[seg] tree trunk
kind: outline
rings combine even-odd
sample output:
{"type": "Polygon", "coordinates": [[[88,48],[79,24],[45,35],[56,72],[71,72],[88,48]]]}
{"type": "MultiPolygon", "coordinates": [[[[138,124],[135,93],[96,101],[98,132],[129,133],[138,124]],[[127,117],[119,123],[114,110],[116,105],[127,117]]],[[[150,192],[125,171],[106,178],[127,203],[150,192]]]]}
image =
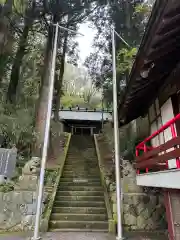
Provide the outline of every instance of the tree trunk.
{"type": "Polygon", "coordinates": [[[23,58],[24,57],[27,43],[27,40],[30,28],[30,25],[25,24],[22,35],[20,40],[19,47],[17,51],[15,59],[12,67],[10,83],[9,84],[7,95],[7,101],[11,103],[15,103],[16,97],[16,93],[19,80],[20,70],[23,58]]]}
{"type": "Polygon", "coordinates": [[[34,151],[33,151],[35,156],[41,156],[41,151],[44,139],[44,135],[46,119],[48,102],[49,88],[49,77],[51,69],[52,57],[52,47],[53,39],[52,28],[49,28],[48,38],[47,43],[46,51],[44,61],[44,69],[41,84],[39,98],[38,104],[36,112],[36,120],[35,127],[38,137],[37,135],[37,139],[34,151]]]}
{"type": "Polygon", "coordinates": [[[56,83],[56,89],[55,102],[55,106],[54,117],[55,121],[59,121],[59,116],[60,102],[61,92],[63,80],[64,73],[65,67],[65,57],[67,48],[68,34],[66,31],[65,35],[63,47],[63,51],[60,64],[60,72],[59,79],[56,83]]]}

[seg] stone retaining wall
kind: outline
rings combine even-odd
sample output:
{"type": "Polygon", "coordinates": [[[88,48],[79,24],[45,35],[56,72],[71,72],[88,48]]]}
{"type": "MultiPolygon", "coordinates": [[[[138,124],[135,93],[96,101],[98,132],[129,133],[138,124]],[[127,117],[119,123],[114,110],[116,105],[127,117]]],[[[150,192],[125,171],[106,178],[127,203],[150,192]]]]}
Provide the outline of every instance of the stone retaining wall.
{"type": "MultiPolygon", "coordinates": [[[[33,229],[34,225],[36,210],[36,206],[37,200],[36,202],[37,193],[34,191],[12,191],[6,193],[0,192],[0,232],[9,231],[28,231],[33,229]]],[[[45,206],[45,204],[47,200],[48,194],[45,193],[44,196],[43,200],[42,213],[43,213],[45,206]]]]}
{"type": "Polygon", "coordinates": [[[122,177],[123,191],[123,220],[125,228],[129,230],[158,230],[166,229],[166,225],[164,201],[163,195],[160,191],[156,192],[151,190],[147,193],[144,192],[144,189],[136,185],[136,174],[135,170],[132,165],[128,160],[124,160],[123,163],[122,177]]]}
{"type": "MultiPolygon", "coordinates": [[[[163,199],[163,196],[161,192],[156,192],[151,189],[147,192],[144,191],[144,189],[136,185],[136,172],[131,162],[127,160],[123,160],[121,168],[122,195],[123,205],[123,225],[125,230],[148,231],[152,231],[163,230],[167,228],[165,216],[165,211],[163,199]]],[[[101,169],[104,173],[106,179],[105,180],[107,187],[112,208],[113,215],[113,219],[117,222],[117,215],[116,192],[116,185],[112,176],[115,175],[114,168],[114,163],[110,158],[112,155],[112,151],[109,150],[109,153],[103,149],[108,149],[108,145],[107,147],[108,142],[106,138],[103,142],[103,135],[97,137],[97,140],[100,152],[101,162],[101,169]]]]}

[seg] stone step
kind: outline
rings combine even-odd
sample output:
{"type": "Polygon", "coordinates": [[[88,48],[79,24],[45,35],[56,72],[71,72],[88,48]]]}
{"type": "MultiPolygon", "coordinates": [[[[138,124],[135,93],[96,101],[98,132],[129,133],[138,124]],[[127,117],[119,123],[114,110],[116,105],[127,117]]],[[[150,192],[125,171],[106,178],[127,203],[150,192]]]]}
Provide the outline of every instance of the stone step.
{"type": "Polygon", "coordinates": [[[67,158],[67,162],[66,160],[65,165],[69,165],[78,166],[76,167],[83,165],[84,166],[86,165],[90,166],[88,165],[95,166],[100,166],[97,164],[99,163],[93,160],[94,161],[90,160],[92,161],[86,161],[72,160],[68,160],[67,158]]]}
{"type": "Polygon", "coordinates": [[[83,163],[85,164],[78,164],[80,165],[73,163],[69,164],[71,163],[67,164],[65,164],[64,168],[68,170],[68,169],[71,170],[76,169],[77,170],[81,169],[80,170],[87,169],[94,170],[92,169],[96,170],[99,170],[99,166],[94,164],[88,164],[90,165],[83,163]]]}
{"type": "Polygon", "coordinates": [[[68,150],[68,154],[77,154],[77,153],[81,151],[79,150],[89,151],[96,152],[95,147],[91,145],[87,145],[86,147],[80,148],[71,148],[71,145],[69,151],[68,150]]]}
{"type": "Polygon", "coordinates": [[[60,187],[63,186],[101,186],[101,182],[100,181],[94,182],[88,182],[81,180],[82,181],[78,180],[77,181],[71,182],[60,182],[60,187]]]}
{"type": "Polygon", "coordinates": [[[62,176],[67,175],[77,174],[80,175],[86,174],[86,176],[100,176],[100,172],[98,168],[96,169],[92,169],[94,170],[90,169],[91,170],[87,169],[88,170],[82,169],[84,170],[80,172],[76,169],[72,169],[68,170],[65,169],[65,165],[63,171],[62,176]],[[88,172],[89,170],[89,174],[88,172]]]}
{"type": "Polygon", "coordinates": [[[88,164],[90,165],[84,164],[80,164],[80,165],[73,163],[71,164],[65,164],[64,169],[66,170],[75,169],[79,171],[79,170],[83,171],[84,170],[90,170],[88,169],[93,170],[99,170],[99,166],[94,164],[88,164]]]}
{"type": "Polygon", "coordinates": [[[99,202],[91,201],[68,201],[70,202],[64,201],[59,201],[55,200],[54,205],[55,207],[59,206],[60,207],[105,207],[105,202],[103,201],[97,201],[99,202]]]}
{"type": "Polygon", "coordinates": [[[52,212],[53,213],[63,213],[80,214],[106,214],[106,208],[104,207],[53,207],[52,212]]]}
{"type": "Polygon", "coordinates": [[[105,214],[83,214],[75,213],[77,214],[65,213],[53,213],[51,216],[51,220],[54,221],[52,220],[67,221],[103,221],[107,220],[107,215],[105,214]]]}
{"type": "Polygon", "coordinates": [[[89,165],[84,163],[77,165],[79,164],[74,163],[70,163],[66,164],[65,162],[64,169],[64,170],[73,171],[73,170],[75,171],[79,171],[79,169],[82,170],[88,170],[86,169],[94,170],[98,171],[99,174],[99,165],[97,164],[98,165],[93,164],[89,164],[89,165]]]}
{"type": "Polygon", "coordinates": [[[92,196],[94,195],[90,196],[61,196],[57,195],[55,199],[55,203],[57,201],[91,201],[89,202],[93,201],[97,201],[95,202],[102,201],[103,203],[104,199],[104,196],[92,196]]]}
{"type": "Polygon", "coordinates": [[[78,147],[80,146],[74,147],[70,146],[68,153],[69,155],[69,153],[72,154],[78,154],[76,153],[82,151],[80,150],[88,151],[93,150],[91,151],[95,152],[95,150],[94,146],[90,144],[90,145],[85,146],[81,147],[78,147]]]}
{"type": "Polygon", "coordinates": [[[84,170],[82,169],[90,169],[88,168],[92,169],[96,169],[99,170],[99,165],[97,164],[89,164],[83,163],[79,164],[73,163],[69,163],[67,164],[66,165],[65,163],[64,168],[69,168],[79,170],[80,169],[84,170]]]}
{"type": "MultiPolygon", "coordinates": [[[[80,175],[76,173],[72,174],[74,175],[66,175],[62,176],[61,180],[62,179],[64,178],[75,179],[87,179],[87,175],[86,174],[80,175]]],[[[88,180],[98,179],[96,180],[101,181],[98,177],[97,179],[97,175],[95,176],[88,176],[88,180]]]]}
{"type": "Polygon", "coordinates": [[[102,186],[77,186],[79,185],[71,186],[66,185],[62,186],[63,185],[59,186],[58,190],[61,191],[101,191],[103,190],[102,186]]]}
{"type": "Polygon", "coordinates": [[[63,177],[60,179],[60,183],[65,182],[73,182],[82,181],[80,180],[84,181],[83,180],[89,182],[100,182],[100,178],[97,178],[93,177],[95,178],[82,177],[76,176],[78,177],[63,177]]]}
{"type": "Polygon", "coordinates": [[[95,178],[100,175],[97,170],[97,173],[88,174],[85,172],[71,171],[63,171],[62,177],[66,178],[67,176],[67,178],[76,177],[84,177],[91,178],[95,178]]]}
{"type": "Polygon", "coordinates": [[[108,228],[108,221],[50,221],[49,227],[52,229],[60,229],[64,228],[73,229],[90,229],[88,230],[96,229],[100,229],[107,230],[108,228]]]}
{"type": "Polygon", "coordinates": [[[98,172],[99,173],[98,176],[100,175],[99,170],[99,168],[97,167],[92,168],[94,167],[84,167],[80,166],[82,167],[72,166],[66,166],[65,164],[64,169],[66,171],[70,171],[74,169],[80,173],[84,173],[85,172],[90,174],[91,173],[97,173],[98,172]]]}
{"type": "Polygon", "coordinates": [[[67,156],[67,157],[71,156],[73,157],[75,156],[78,157],[76,156],[80,157],[84,156],[88,156],[89,153],[89,156],[96,156],[96,150],[93,149],[95,148],[91,148],[79,149],[81,148],[78,149],[73,151],[72,149],[72,151],[68,151],[67,156]]]}
{"type": "Polygon", "coordinates": [[[90,160],[86,161],[86,160],[81,161],[76,159],[67,159],[67,162],[66,160],[65,165],[71,165],[76,164],[74,165],[78,166],[82,164],[85,165],[90,165],[97,166],[98,164],[98,162],[94,160],[90,160]]]}
{"type": "Polygon", "coordinates": [[[77,232],[79,233],[80,232],[88,232],[86,233],[90,232],[105,233],[109,232],[108,231],[108,229],[81,229],[75,228],[77,229],[69,228],[63,228],[59,229],[57,228],[55,229],[49,229],[49,232],[58,232],[56,233],[61,232],[69,232],[67,233],[72,232],[72,233],[77,232]]]}
{"type": "Polygon", "coordinates": [[[56,196],[103,196],[104,198],[104,192],[102,191],[57,191],[56,196]]]}
{"type": "Polygon", "coordinates": [[[81,159],[79,160],[88,159],[86,158],[87,156],[89,160],[90,159],[93,159],[97,161],[97,158],[95,150],[94,152],[90,151],[92,152],[88,155],[88,154],[85,156],[81,155],[82,153],[83,152],[79,152],[78,154],[71,153],[73,154],[68,153],[67,155],[67,159],[81,159]]]}
{"type": "Polygon", "coordinates": [[[100,178],[100,172],[93,138],[91,136],[88,140],[82,136],[72,136],[68,152],[66,161],[64,167],[63,172],[57,191],[53,207],[49,226],[51,231],[100,231],[107,232],[108,230],[107,212],[104,199],[104,193],[100,178]]]}

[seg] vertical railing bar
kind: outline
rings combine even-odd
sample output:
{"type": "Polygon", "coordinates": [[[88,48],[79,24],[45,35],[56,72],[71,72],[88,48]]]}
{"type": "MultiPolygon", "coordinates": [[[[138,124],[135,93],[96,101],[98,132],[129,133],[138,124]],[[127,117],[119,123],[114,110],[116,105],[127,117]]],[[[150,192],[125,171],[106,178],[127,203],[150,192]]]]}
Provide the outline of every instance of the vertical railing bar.
{"type": "MultiPolygon", "coordinates": [[[[170,125],[171,132],[172,138],[178,137],[177,136],[176,130],[174,124],[174,123],[170,125]]],[[[179,156],[178,158],[177,156],[176,161],[176,167],[179,168],[180,168],[179,156]]],[[[174,146],[174,148],[177,148],[177,146],[174,146]]]]}

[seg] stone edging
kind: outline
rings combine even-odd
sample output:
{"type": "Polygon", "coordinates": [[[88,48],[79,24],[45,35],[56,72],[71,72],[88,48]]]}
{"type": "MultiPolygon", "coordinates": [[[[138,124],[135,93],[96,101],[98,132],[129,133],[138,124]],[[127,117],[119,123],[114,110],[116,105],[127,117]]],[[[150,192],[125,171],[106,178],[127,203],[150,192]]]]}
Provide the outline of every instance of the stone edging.
{"type": "Polygon", "coordinates": [[[57,190],[61,176],[63,171],[64,165],[66,158],[69,147],[71,136],[70,132],[68,135],[68,138],[67,143],[64,149],[64,155],[62,161],[62,163],[59,168],[57,177],[55,182],[54,187],[52,191],[52,195],[50,200],[45,214],[44,215],[44,219],[45,223],[42,224],[45,225],[41,228],[43,228],[43,232],[47,232],[48,230],[48,226],[52,210],[54,202],[56,195],[57,190]]]}
{"type": "Polygon", "coordinates": [[[96,151],[97,156],[98,160],[99,168],[100,170],[101,182],[103,186],[104,190],[104,194],[106,207],[108,216],[109,228],[109,232],[111,233],[115,233],[115,229],[116,229],[115,225],[115,221],[114,221],[112,212],[110,203],[109,198],[107,187],[105,181],[105,177],[101,167],[101,163],[102,161],[99,148],[97,139],[97,135],[95,133],[94,135],[94,139],[96,151]]]}

